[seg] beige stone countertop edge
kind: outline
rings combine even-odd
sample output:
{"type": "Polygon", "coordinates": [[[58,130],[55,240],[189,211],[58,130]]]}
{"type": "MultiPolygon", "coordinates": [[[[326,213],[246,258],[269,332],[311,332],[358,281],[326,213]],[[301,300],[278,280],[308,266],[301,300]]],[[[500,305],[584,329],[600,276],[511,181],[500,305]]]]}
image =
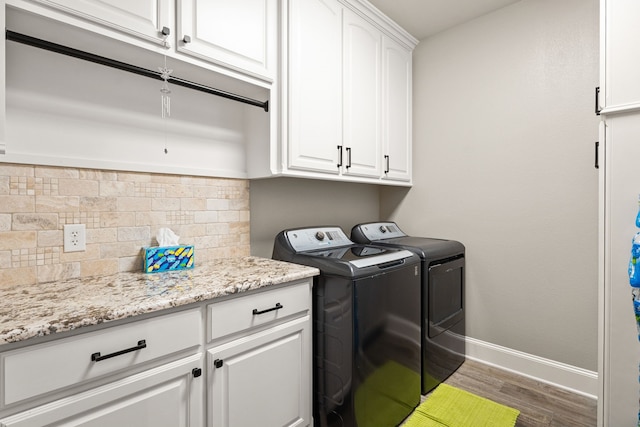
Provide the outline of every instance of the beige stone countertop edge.
{"type": "Polygon", "coordinates": [[[260,257],[244,257],[220,260],[202,265],[196,265],[193,269],[159,273],[130,272],[107,276],[81,278],[23,286],[0,287],[0,346],[25,340],[130,317],[240,293],[265,287],[309,278],[319,274],[319,269],[260,257]]]}

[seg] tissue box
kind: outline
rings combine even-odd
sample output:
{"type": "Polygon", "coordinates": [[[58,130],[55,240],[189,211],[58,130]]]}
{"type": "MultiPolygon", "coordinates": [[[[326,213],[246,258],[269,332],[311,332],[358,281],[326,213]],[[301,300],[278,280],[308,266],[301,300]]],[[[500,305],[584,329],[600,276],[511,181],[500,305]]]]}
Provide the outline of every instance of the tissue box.
{"type": "Polygon", "coordinates": [[[149,273],[189,269],[194,267],[194,245],[176,245],[178,246],[156,247],[144,247],[144,263],[143,268],[144,272],[149,273]]]}

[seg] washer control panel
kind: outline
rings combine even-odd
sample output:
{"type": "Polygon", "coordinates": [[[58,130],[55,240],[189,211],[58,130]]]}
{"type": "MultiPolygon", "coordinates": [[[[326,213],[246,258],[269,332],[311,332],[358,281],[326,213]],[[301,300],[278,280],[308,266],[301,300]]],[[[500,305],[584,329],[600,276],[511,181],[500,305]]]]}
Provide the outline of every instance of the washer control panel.
{"type": "Polygon", "coordinates": [[[322,227],[316,228],[290,230],[285,233],[292,248],[297,252],[304,252],[313,250],[324,249],[330,247],[338,247],[354,244],[339,227],[322,227]]]}
{"type": "Polygon", "coordinates": [[[361,224],[357,227],[358,231],[370,241],[375,241],[408,236],[403,232],[402,232],[394,222],[377,222],[373,223],[361,224]]]}

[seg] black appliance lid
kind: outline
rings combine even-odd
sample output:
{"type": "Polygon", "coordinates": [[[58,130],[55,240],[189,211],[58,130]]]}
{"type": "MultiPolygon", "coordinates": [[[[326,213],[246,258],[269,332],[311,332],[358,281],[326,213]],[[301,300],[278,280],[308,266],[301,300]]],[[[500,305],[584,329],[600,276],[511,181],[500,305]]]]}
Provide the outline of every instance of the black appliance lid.
{"type": "Polygon", "coordinates": [[[353,243],[339,227],[331,226],[329,227],[317,227],[289,230],[283,232],[290,247],[291,252],[315,258],[323,258],[340,263],[348,263],[358,268],[364,268],[409,258],[413,255],[410,251],[353,243]]]}

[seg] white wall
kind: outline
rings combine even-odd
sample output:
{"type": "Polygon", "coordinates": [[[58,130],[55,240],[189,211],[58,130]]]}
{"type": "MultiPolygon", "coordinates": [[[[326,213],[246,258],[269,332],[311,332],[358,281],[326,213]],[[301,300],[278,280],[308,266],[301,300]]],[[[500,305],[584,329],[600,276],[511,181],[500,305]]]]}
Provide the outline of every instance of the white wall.
{"type": "Polygon", "coordinates": [[[379,216],[379,191],[376,185],[344,183],[339,182],[286,178],[271,178],[273,179],[252,180],[250,186],[251,222],[251,255],[271,258],[274,239],[278,232],[288,228],[325,225],[338,225],[349,235],[352,226],[360,222],[377,221],[379,216]]]}
{"type": "Polygon", "coordinates": [[[525,0],[422,41],[414,54],[414,187],[408,192],[387,187],[381,191],[381,217],[395,219],[408,234],[456,239],[467,247],[467,330],[469,337],[597,372],[597,275],[598,173],[594,166],[594,143],[598,137],[598,118],[594,115],[593,94],[598,82],[598,0],[525,0]]]}

